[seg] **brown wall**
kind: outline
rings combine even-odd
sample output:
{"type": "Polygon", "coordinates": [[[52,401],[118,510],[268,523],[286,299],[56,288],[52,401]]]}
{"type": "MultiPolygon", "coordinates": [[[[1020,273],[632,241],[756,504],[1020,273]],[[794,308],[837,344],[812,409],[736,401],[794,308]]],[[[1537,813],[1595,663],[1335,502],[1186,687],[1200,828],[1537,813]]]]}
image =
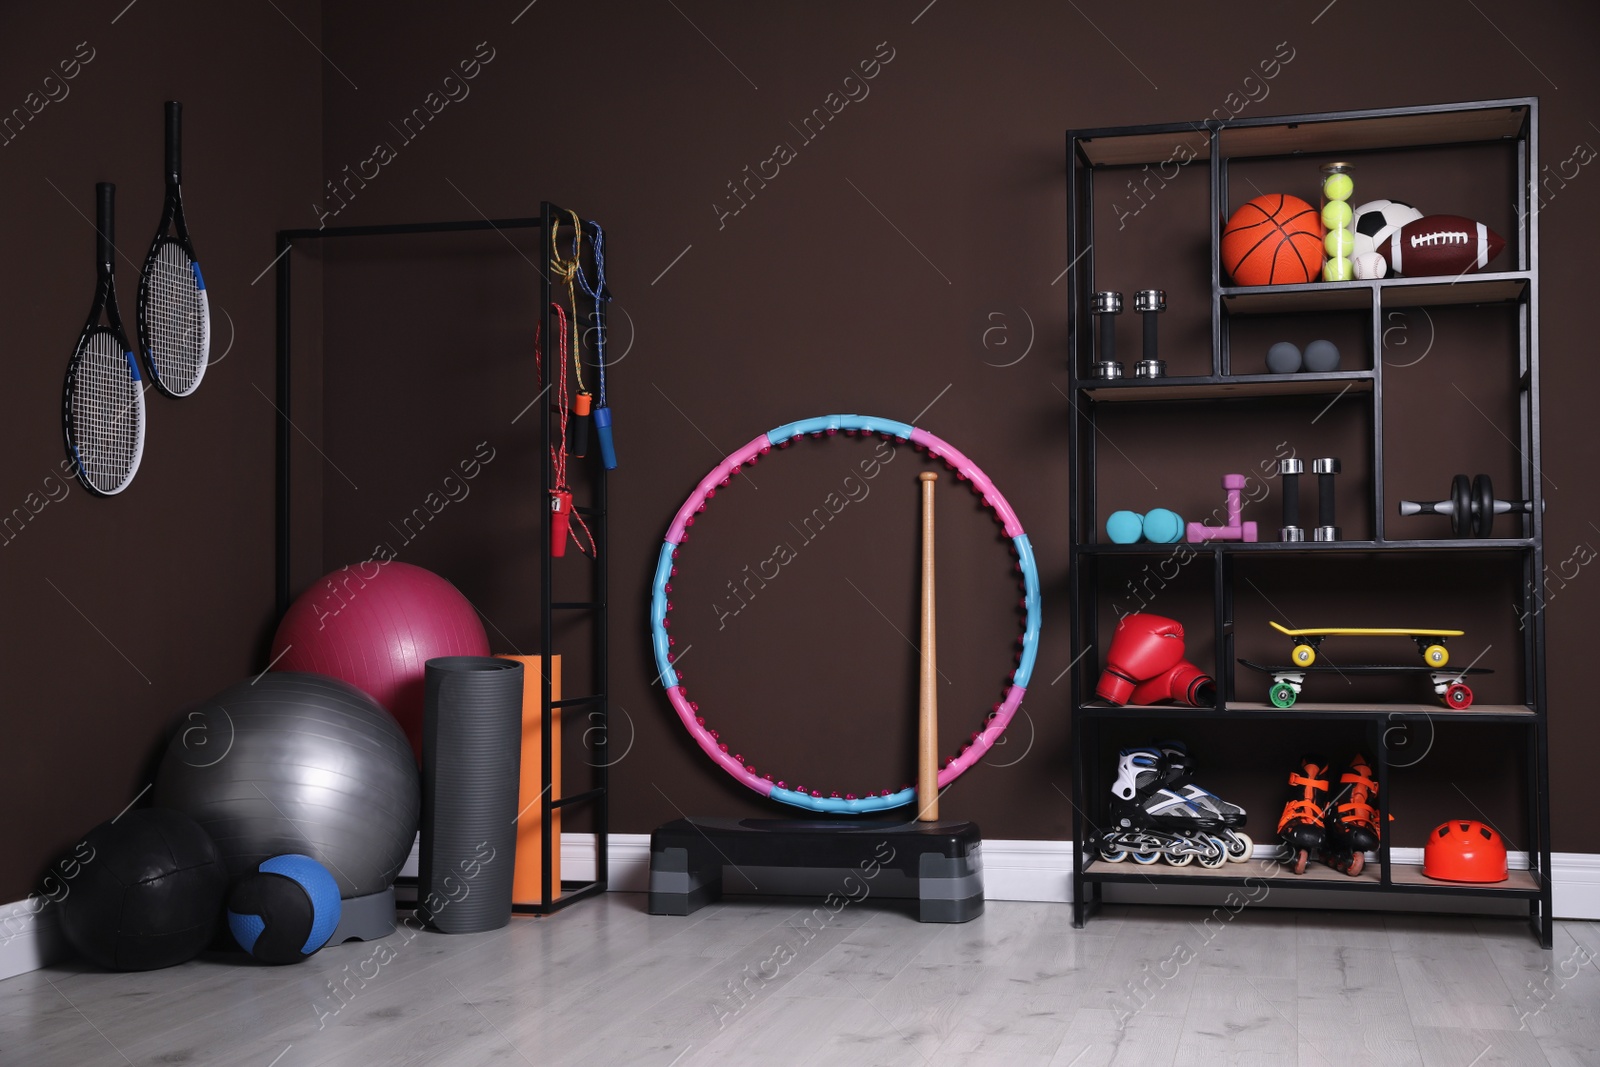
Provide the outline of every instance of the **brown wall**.
{"type": "MultiPolygon", "coordinates": [[[[992,838],[1068,836],[1066,668],[1070,659],[1066,612],[1065,282],[1064,129],[1209,117],[1284,40],[1295,53],[1250,115],[1540,94],[1545,163],[1594,141],[1593,15],[1556,3],[1392,6],[1381,34],[1360,34],[1354,8],[1250,3],[1214,16],[1193,5],[954,5],[601,5],[543,0],[512,22],[517,4],[324,6],[321,61],[269,8],[207,88],[235,103],[211,144],[251,156],[260,205],[228,211],[192,157],[193,213],[232,230],[205,242],[208,262],[241,264],[213,289],[247,300],[252,372],[264,384],[270,357],[270,278],[247,288],[274,225],[315,225],[324,193],[299,115],[322,95],[322,179],[343,180],[386,141],[396,152],[331,221],[343,223],[531,214],[549,198],[609,227],[618,362],[609,381],[623,465],[613,480],[613,689],[617,709],[614,829],[639,833],[680,812],[770,813],[693,749],[651,679],[644,604],[657,544],[680,500],[720,456],[772,424],[851,409],[915,421],[965,449],[1008,495],[1034,539],[1045,584],[1045,633],[1029,703],[1006,748],[949,794],[948,812],[977,819],[992,838]],[[434,92],[484,41],[494,56],[409,142],[393,127],[434,92]],[[892,59],[812,141],[792,128],[845,82],[881,46],[892,59]],[[727,186],[783,141],[798,153],[736,216],[727,186]]],[[[225,362],[213,393],[155,410],[157,432],[186,418],[222,421],[230,456],[249,459],[250,484],[224,490],[219,477],[173,478],[173,496],[197,484],[239,499],[155,507],[166,465],[154,458],[126,502],[69,501],[5,551],[53,527],[3,572],[14,610],[13,669],[48,672],[8,711],[31,757],[12,803],[51,811],[36,827],[7,830],[16,897],[47,852],[130,797],[163,712],[255,666],[270,578],[270,412],[225,362]],[[145,557],[113,578],[79,579],[80,604],[151,678],[147,687],[37,575],[68,572],[75,552],[108,545],[114,511],[134,538],[200,528],[219,571],[185,589],[217,589],[197,611],[145,557]],[[83,767],[80,737],[122,730],[83,767]]],[[[916,457],[904,451],[812,541],[789,532],[868,452],[858,441],[789,451],[719,497],[694,536],[673,600],[687,683],[715,725],[759,766],[825,788],[898,786],[908,775],[916,655],[904,638],[915,620],[916,457]],[[721,617],[727,584],[790,538],[798,557],[733,617],[721,617]]],[[[399,554],[455,579],[514,645],[535,640],[530,439],[518,423],[536,278],[517,250],[487,238],[327,254],[326,414],[305,424],[359,490],[320,464],[322,515],[300,538],[320,564],[347,563],[483,439],[499,450],[481,485],[399,554]]],[[[1582,236],[1598,221],[1588,166],[1546,202],[1542,236],[1548,532],[1552,564],[1600,538],[1585,407],[1592,380],[1582,236]]],[[[940,494],[942,722],[951,749],[1001,693],[1016,617],[996,528],[948,481],[940,494]]],[[[1584,698],[1585,618],[1600,595],[1588,567],[1549,600],[1556,848],[1600,851],[1600,833],[1586,819],[1587,751],[1597,738],[1584,698]]],[[[1427,488],[1470,461],[1510,472],[1495,433],[1450,387],[1500,389],[1491,347],[1505,337],[1495,313],[1456,312],[1442,326],[1455,341],[1409,392],[1423,420],[1443,420],[1473,442],[1403,464],[1427,488]]],[[[1395,840],[1412,845],[1456,785],[1517,834],[1516,782],[1481,752],[1505,741],[1490,733],[1447,737],[1395,787],[1414,811],[1395,840]]],[[[1246,802],[1265,837],[1285,762],[1312,734],[1188,729],[1217,791],[1246,802]]],[[[116,114],[121,138],[134,79],[125,75],[43,117],[84,124],[4,174],[23,185],[75,165],[92,121],[116,114]]],[[[1157,481],[1198,500],[1239,460],[1225,442],[1194,435],[1166,451],[1157,481]]],[[[41,469],[56,460],[53,361],[5,429],[41,469]]],[[[31,350],[64,348],[80,316],[77,255],[62,258],[63,302],[30,301],[31,350]]],[[[1146,226],[1122,289],[1161,284],[1179,301],[1191,275],[1146,226]]],[[[1343,605],[1337,583],[1285,576],[1309,611],[1343,605]]],[[[7,226],[68,231],[73,218],[12,211],[7,226]]],[[[49,28],[13,38],[76,42],[52,15],[49,28]]],[[[18,498],[36,477],[12,462],[5,477],[18,498]]],[[[1329,428],[1334,443],[1365,431],[1349,419],[1329,428]]]]}
{"type": "Polygon", "coordinates": [[[9,815],[0,831],[0,901],[24,897],[54,854],[127,805],[150,783],[148,759],[177,710],[255,670],[272,620],[272,406],[273,356],[272,275],[251,283],[273,258],[273,229],[297,221],[318,171],[322,61],[295,27],[319,38],[318,5],[300,0],[245,10],[197,2],[156,5],[111,0],[81,5],[11,5],[0,40],[0,99],[7,114],[41,89],[57,96],[0,149],[0,287],[9,358],[0,417],[0,507],[10,517],[0,548],[0,602],[6,606],[1,797],[9,815]],[[147,394],[148,434],[142,468],[129,489],[114,499],[93,499],[75,481],[62,481],[60,411],[63,374],[93,294],[94,182],[117,182],[118,291],[125,324],[133,330],[137,273],[161,211],[163,99],[185,102],[185,192],[189,221],[212,299],[215,361],[195,396],[178,402],[147,394]],[[64,85],[44,80],[86,40],[94,58],[64,85]]]}

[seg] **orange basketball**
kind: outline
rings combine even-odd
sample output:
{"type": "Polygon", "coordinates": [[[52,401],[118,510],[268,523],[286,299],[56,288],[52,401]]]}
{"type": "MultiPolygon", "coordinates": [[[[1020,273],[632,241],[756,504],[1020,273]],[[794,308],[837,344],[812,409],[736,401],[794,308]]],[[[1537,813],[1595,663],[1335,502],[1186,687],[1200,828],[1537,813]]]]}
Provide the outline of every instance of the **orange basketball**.
{"type": "Polygon", "coordinates": [[[1239,286],[1307,283],[1319,278],[1323,259],[1323,230],[1317,210],[1305,201],[1286,194],[1267,194],[1252,199],[1239,208],[1227,222],[1221,238],[1221,263],[1239,286]]]}

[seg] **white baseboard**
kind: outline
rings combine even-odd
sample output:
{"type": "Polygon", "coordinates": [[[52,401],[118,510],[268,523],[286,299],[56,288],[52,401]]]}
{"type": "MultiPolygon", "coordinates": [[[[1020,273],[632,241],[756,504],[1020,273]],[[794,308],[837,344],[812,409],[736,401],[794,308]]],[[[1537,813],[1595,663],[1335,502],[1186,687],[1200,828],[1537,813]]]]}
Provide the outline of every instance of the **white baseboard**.
{"type": "MultiPolygon", "coordinates": [[[[983,842],[985,897],[989,900],[1070,903],[1073,844],[1067,841],[990,839],[983,842]]],[[[0,906],[0,980],[47,966],[65,957],[67,950],[57,925],[55,905],[37,899],[0,906]]],[[[1552,853],[1553,911],[1561,919],[1600,920],[1600,853],[1552,853]]],[[[1370,907],[1382,910],[1482,911],[1485,903],[1462,898],[1423,897],[1389,894],[1354,899],[1350,893],[1295,888],[1286,906],[1370,907]]],[[[648,884],[649,834],[612,834],[609,838],[609,887],[614,892],[646,892],[648,884]]],[[[594,835],[572,833],[561,837],[562,873],[570,881],[593,878],[596,857],[594,835]]],[[[1163,903],[1216,903],[1224,893],[1203,887],[1161,886],[1163,903]]],[[[1149,901],[1148,887],[1117,886],[1113,899],[1149,901]]],[[[1396,864],[1421,865],[1422,849],[1393,849],[1391,856],[1396,864]]],[[[415,847],[401,875],[415,876],[417,852],[415,847]]],[[[1509,857],[1512,868],[1527,868],[1526,854],[1514,853],[1509,857]]],[[[1257,857],[1272,855],[1270,847],[1257,846],[1257,857]]],[[[1521,901],[1511,901],[1517,913],[1525,909],[1521,901]]]]}
{"type": "Polygon", "coordinates": [[[65,957],[66,948],[58,926],[56,905],[45,898],[35,897],[24,901],[0,906],[0,980],[42,968],[65,957]]]}

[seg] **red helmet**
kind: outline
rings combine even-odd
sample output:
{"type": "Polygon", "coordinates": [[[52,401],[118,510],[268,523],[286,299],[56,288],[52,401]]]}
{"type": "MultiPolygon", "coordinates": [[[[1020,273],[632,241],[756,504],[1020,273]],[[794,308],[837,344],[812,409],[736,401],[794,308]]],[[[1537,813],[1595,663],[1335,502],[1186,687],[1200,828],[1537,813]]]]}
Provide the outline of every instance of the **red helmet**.
{"type": "Polygon", "coordinates": [[[1508,876],[1507,850],[1503,839],[1492,827],[1475,820],[1454,820],[1442,824],[1431,833],[1424,851],[1423,873],[1431,878],[1468,883],[1489,883],[1505,881],[1508,876]]]}

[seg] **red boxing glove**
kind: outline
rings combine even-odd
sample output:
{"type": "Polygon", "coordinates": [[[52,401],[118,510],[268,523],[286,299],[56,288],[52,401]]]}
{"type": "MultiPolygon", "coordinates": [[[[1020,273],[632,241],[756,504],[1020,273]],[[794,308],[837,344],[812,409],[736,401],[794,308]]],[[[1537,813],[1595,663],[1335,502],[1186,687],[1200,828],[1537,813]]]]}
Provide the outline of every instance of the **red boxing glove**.
{"type": "Polygon", "coordinates": [[[1184,658],[1183,628],[1177,621],[1157,615],[1137,613],[1122,617],[1111,641],[1106,668],[1096,688],[1097,695],[1115,705],[1126,705],[1137,684],[1167,673],[1184,658]]]}
{"type": "Polygon", "coordinates": [[[1135,705],[1149,705],[1168,700],[1192,707],[1209,707],[1215,704],[1215,680],[1187,661],[1181,661],[1168,671],[1141,683],[1134,689],[1129,702],[1135,705]]]}

